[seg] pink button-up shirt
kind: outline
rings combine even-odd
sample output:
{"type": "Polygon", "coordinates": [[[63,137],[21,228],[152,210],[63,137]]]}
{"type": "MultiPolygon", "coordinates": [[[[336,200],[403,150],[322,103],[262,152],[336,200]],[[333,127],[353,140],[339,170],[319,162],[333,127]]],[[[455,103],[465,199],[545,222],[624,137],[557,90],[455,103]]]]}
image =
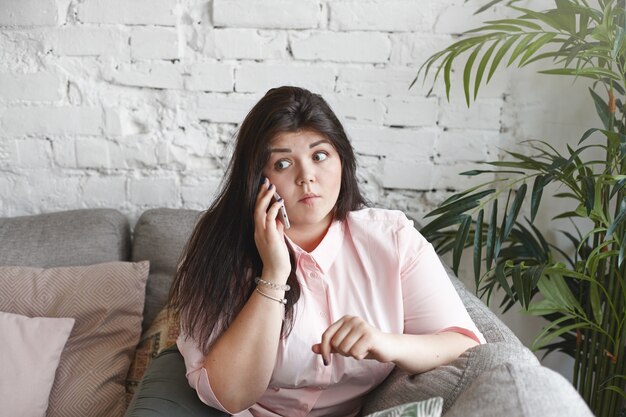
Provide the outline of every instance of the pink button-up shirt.
{"type": "MultiPolygon", "coordinates": [[[[415,334],[430,334],[456,330],[484,344],[484,338],[469,316],[430,243],[417,231],[402,212],[378,209],[364,209],[351,212],[343,222],[335,221],[318,247],[310,254],[291,242],[296,254],[296,274],[302,289],[300,300],[295,304],[296,320],[291,334],[279,343],[276,363],[268,389],[254,406],[235,416],[355,416],[359,412],[364,395],[383,381],[392,370],[394,365],[373,360],[358,360],[333,354],[329,366],[323,366],[322,357],[312,352],[312,345],[319,342],[324,331],[333,323],[345,315],[359,316],[383,332],[415,334]]],[[[177,341],[179,349],[185,360],[188,380],[202,401],[215,408],[228,412],[216,398],[211,387],[220,382],[211,380],[203,366],[204,356],[192,339],[182,334],[177,341]]]]}

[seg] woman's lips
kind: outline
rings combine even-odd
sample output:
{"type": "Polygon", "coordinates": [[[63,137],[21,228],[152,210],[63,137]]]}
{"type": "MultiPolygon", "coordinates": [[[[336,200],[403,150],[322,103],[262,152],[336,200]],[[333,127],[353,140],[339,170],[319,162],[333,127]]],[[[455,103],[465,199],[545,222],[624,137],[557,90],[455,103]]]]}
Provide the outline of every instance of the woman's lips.
{"type": "Polygon", "coordinates": [[[305,195],[301,197],[298,201],[307,204],[305,203],[310,203],[321,196],[314,194],[305,194],[305,195]]]}

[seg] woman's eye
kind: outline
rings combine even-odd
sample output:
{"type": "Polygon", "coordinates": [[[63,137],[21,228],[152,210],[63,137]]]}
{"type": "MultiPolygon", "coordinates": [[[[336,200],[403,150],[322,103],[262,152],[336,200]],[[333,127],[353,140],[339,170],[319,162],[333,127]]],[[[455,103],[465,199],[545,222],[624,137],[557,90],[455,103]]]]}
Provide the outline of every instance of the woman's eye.
{"type": "Polygon", "coordinates": [[[291,164],[289,161],[285,160],[278,160],[274,165],[275,169],[280,170],[281,170],[285,169],[291,165],[291,164]]]}
{"type": "Polygon", "coordinates": [[[316,152],[313,156],[313,160],[318,162],[321,161],[325,160],[328,156],[325,152],[316,152]]]}

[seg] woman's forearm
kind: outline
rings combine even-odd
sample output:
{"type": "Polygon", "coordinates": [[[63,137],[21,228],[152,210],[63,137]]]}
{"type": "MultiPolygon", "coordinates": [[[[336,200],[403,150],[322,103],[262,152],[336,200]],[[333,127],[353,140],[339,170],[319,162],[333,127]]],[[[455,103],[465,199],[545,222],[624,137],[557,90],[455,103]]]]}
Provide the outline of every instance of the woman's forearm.
{"type": "Polygon", "coordinates": [[[478,344],[476,341],[462,334],[454,332],[443,332],[438,334],[428,335],[392,334],[387,334],[387,340],[386,345],[393,363],[409,373],[414,374],[425,372],[440,366],[451,362],[457,358],[468,349],[478,344]]]}
{"type": "MultiPolygon", "coordinates": [[[[266,390],[274,368],[283,320],[284,308],[281,304],[254,291],[246,304],[225,332],[218,338],[205,359],[204,366],[207,371],[213,392],[222,405],[231,413],[236,413],[251,407],[266,390]]],[[[275,298],[284,299],[284,292],[266,288],[259,288],[264,293],[275,298]]]]}

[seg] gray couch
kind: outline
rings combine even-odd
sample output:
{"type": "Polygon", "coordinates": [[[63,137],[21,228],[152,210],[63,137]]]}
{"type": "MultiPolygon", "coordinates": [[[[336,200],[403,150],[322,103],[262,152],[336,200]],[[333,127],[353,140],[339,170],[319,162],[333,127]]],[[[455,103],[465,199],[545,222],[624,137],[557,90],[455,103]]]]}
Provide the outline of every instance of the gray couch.
{"type": "MultiPolygon", "coordinates": [[[[423,374],[411,376],[397,370],[380,386],[368,395],[363,411],[363,415],[400,404],[440,396],[444,399],[444,417],[469,416],[485,417],[550,416],[587,417],[592,415],[582,399],[562,376],[540,365],[535,357],[499,319],[450,272],[450,277],[473,319],[489,343],[469,350],[453,363],[423,374]]],[[[127,220],[119,211],[104,209],[86,209],[40,215],[0,219],[0,265],[18,265],[44,267],[93,264],[114,261],[150,260],[150,270],[146,288],[143,324],[144,331],[164,305],[180,252],[198,216],[198,211],[178,209],[154,209],[143,212],[132,233],[127,220]]],[[[144,399],[143,405],[134,400],[127,415],[161,415],[158,407],[152,407],[154,414],[148,414],[144,399]]],[[[198,401],[187,390],[185,401],[198,401]]]]}

